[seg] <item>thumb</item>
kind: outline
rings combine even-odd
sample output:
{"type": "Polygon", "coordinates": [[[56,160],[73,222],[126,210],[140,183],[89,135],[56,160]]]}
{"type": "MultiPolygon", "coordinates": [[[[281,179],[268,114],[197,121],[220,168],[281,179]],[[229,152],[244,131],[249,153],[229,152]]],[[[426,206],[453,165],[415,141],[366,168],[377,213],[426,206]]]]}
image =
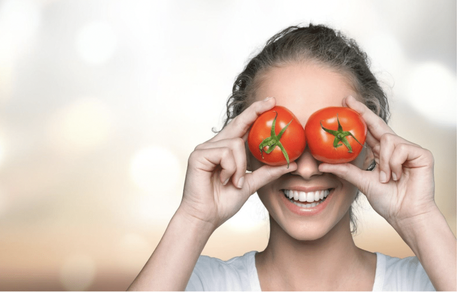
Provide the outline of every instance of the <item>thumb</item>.
{"type": "Polygon", "coordinates": [[[372,171],[367,171],[363,170],[352,164],[348,163],[338,164],[333,164],[323,163],[319,165],[319,171],[333,174],[340,178],[345,180],[356,186],[362,193],[367,194],[371,185],[371,181],[375,179],[376,172],[372,171]]]}
{"type": "Polygon", "coordinates": [[[265,165],[251,173],[245,175],[245,182],[243,188],[247,190],[250,196],[259,189],[270,182],[277,179],[283,175],[294,171],[297,169],[297,165],[295,162],[291,162],[288,169],[286,165],[278,166],[271,166],[265,165]]]}

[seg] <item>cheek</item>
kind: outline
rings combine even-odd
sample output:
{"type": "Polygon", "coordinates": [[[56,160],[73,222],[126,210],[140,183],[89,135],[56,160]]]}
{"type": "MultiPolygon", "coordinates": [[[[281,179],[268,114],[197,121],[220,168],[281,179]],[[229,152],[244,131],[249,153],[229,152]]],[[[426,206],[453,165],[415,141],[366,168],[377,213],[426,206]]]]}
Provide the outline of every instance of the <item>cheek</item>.
{"type": "Polygon", "coordinates": [[[256,193],[264,207],[266,208],[270,215],[272,212],[271,204],[270,205],[269,198],[271,197],[269,194],[267,186],[261,187],[263,188],[258,189],[256,193]]]}
{"type": "MultiPolygon", "coordinates": [[[[341,180],[343,193],[346,194],[346,205],[351,205],[354,201],[358,193],[358,189],[356,186],[349,182],[343,179],[339,178],[340,182],[341,180]]],[[[365,158],[365,154],[364,156],[365,151],[362,151],[358,157],[353,161],[350,163],[352,164],[362,169],[363,169],[363,165],[365,158]]]]}
{"type": "Polygon", "coordinates": [[[347,181],[342,181],[344,189],[344,193],[346,193],[347,201],[347,205],[352,204],[355,199],[358,192],[358,188],[352,184],[347,181]]]}

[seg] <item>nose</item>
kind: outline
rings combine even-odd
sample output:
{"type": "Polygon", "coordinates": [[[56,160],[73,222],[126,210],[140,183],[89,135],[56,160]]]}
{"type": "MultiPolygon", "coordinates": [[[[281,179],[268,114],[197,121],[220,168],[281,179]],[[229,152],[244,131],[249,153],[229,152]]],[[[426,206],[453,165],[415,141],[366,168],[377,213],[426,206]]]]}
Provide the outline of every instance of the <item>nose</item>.
{"type": "Polygon", "coordinates": [[[297,166],[297,168],[292,174],[300,176],[305,179],[309,179],[313,176],[322,174],[323,173],[319,171],[318,167],[320,162],[315,159],[310,153],[307,145],[306,149],[305,150],[301,156],[296,160],[297,166]]]}

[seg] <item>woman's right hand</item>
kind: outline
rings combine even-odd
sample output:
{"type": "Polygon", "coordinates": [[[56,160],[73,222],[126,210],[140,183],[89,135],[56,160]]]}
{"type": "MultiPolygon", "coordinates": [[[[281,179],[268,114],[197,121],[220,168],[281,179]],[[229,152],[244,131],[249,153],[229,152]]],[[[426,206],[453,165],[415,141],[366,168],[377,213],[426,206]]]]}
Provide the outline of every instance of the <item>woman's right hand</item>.
{"type": "Polygon", "coordinates": [[[235,214],[252,194],[256,192],[262,186],[286,173],[294,171],[297,167],[296,163],[291,163],[289,169],[285,166],[274,167],[265,165],[250,173],[246,173],[247,165],[247,157],[245,144],[250,127],[260,114],[274,107],[276,102],[274,98],[268,98],[263,101],[255,102],[227,125],[220,133],[205,143],[198,145],[189,157],[182,202],[179,209],[192,217],[212,226],[214,230],[235,214]]]}
{"type": "Polygon", "coordinates": [[[207,241],[214,230],[236,213],[251,195],[264,185],[288,172],[296,170],[297,166],[295,162],[291,162],[288,170],[287,165],[275,167],[265,165],[250,173],[246,173],[247,160],[245,143],[251,126],[260,114],[274,107],[275,103],[274,97],[254,103],[231,122],[218,134],[210,140],[197,146],[189,158],[182,201],[176,213],[171,220],[163,236],[149,260],[129,288],[129,290],[141,290],[176,291],[185,289],[198,259],[207,241]]]}

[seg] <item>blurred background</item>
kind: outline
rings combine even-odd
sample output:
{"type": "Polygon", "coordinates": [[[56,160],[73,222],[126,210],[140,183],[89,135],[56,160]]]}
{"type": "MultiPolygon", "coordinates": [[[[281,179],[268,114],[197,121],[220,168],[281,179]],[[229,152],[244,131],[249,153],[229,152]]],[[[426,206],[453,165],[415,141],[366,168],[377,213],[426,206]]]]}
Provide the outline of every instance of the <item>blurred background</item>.
{"type": "MultiPolygon", "coordinates": [[[[214,136],[212,130],[221,128],[225,110],[225,104],[235,78],[250,57],[275,33],[290,25],[313,22],[331,25],[356,40],[370,56],[373,69],[389,96],[392,113],[390,124],[398,134],[432,151],[436,160],[436,200],[455,234],[457,226],[456,201],[457,158],[456,95],[457,43],[456,0],[308,1],[232,1],[228,0],[162,1],[2,0],[0,4],[0,290],[125,290],[138,273],[154,249],[180,201],[188,156],[195,146],[214,136]]],[[[228,259],[250,250],[264,250],[268,236],[267,214],[257,197],[253,195],[239,213],[214,233],[203,253],[211,256],[228,259]]],[[[357,209],[358,225],[357,244],[362,248],[401,257],[412,255],[411,251],[386,222],[375,213],[362,195],[357,209]]]]}

